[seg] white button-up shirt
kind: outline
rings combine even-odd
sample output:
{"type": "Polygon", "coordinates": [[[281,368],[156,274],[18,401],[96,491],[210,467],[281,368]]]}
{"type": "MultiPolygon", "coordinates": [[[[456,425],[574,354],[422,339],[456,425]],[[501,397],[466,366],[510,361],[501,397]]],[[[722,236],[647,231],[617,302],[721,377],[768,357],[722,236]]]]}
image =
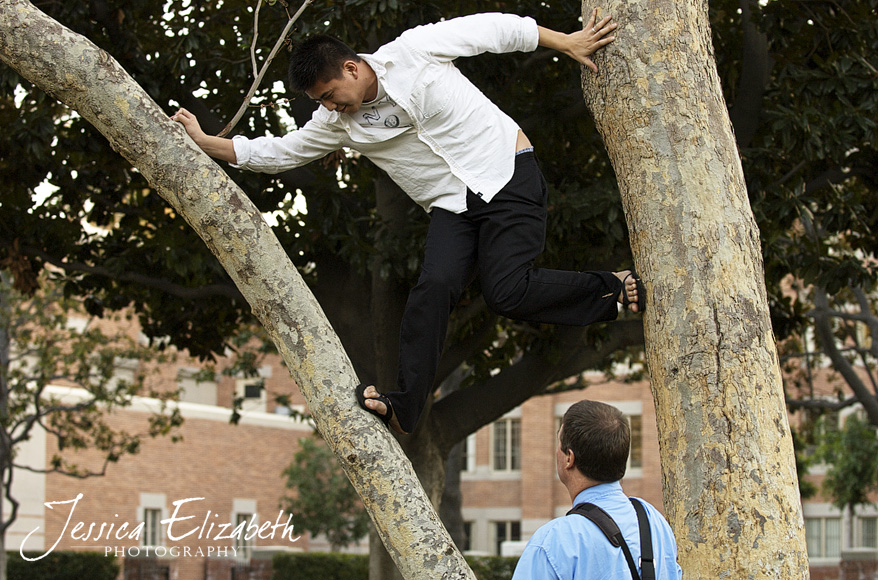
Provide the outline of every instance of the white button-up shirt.
{"type": "Polygon", "coordinates": [[[306,164],[342,147],[349,147],[365,155],[385,171],[413,199],[427,211],[436,206],[455,213],[466,211],[466,187],[488,201],[512,178],[518,125],[495,105],[453,65],[454,59],[489,52],[534,51],[538,44],[538,27],[533,19],[514,15],[490,13],[462,17],[410,29],[371,55],[360,55],[374,71],[388,96],[411,116],[414,128],[396,130],[365,127],[353,121],[350,116],[319,107],[304,126],[281,137],[233,138],[238,167],[260,172],[276,173],[306,164]]]}

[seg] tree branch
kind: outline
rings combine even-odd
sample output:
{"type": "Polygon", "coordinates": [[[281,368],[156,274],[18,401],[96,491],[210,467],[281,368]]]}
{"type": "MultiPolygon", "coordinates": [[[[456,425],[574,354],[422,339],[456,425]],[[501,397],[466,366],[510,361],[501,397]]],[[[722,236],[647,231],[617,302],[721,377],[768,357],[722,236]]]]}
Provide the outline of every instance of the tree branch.
{"type": "Polygon", "coordinates": [[[293,25],[306,8],[313,0],[305,0],[299,9],[289,20],[266,60],[262,68],[254,80],[240,108],[228,125],[217,135],[222,138],[229,133],[240,120],[261,83],[263,78],[276,54],[285,41],[286,37],[293,25]]]}
{"type": "Polygon", "coordinates": [[[862,176],[869,177],[874,175],[874,168],[870,167],[850,167],[848,168],[839,168],[829,169],[806,183],[805,191],[809,193],[836,184],[842,183],[853,177],[860,177],[862,176]]]}
{"type": "Polygon", "coordinates": [[[115,150],[125,157],[199,234],[247,298],[255,314],[274,341],[312,411],[316,423],[354,485],[403,577],[413,579],[476,578],[438,519],[411,466],[396,441],[377,419],[359,408],[353,393],[358,380],[337,336],[273,232],[249,199],[188,137],[106,53],[36,10],[27,0],[0,0],[3,16],[0,20],[0,59],[25,78],[79,112],[106,136],[115,150]]]}
{"type": "Polygon", "coordinates": [[[786,400],[786,404],[791,411],[813,409],[817,409],[833,411],[837,411],[857,404],[860,400],[856,397],[850,397],[843,400],[813,399],[808,399],[804,400],[788,398],[786,400]]]}
{"type": "Polygon", "coordinates": [[[814,295],[816,307],[812,314],[815,324],[815,329],[819,340],[835,369],[840,373],[863,406],[871,424],[878,427],[878,399],[873,396],[850,363],[839,350],[834,337],[829,306],[826,291],[821,287],[815,287],[814,295]]]}
{"type": "Polygon", "coordinates": [[[868,360],[868,354],[878,360],[878,325],[878,318],[872,313],[870,301],[862,288],[856,287],[853,291],[865,320],[863,321],[869,329],[871,339],[869,348],[863,348],[857,340],[858,353],[865,369],[869,369],[868,376],[872,385],[873,392],[878,396],[878,383],[874,372],[871,372],[871,368],[868,360]]]}
{"type": "Polygon", "coordinates": [[[62,467],[48,469],[40,468],[35,468],[27,465],[13,464],[15,468],[39,474],[46,474],[55,473],[79,479],[85,479],[93,477],[101,477],[106,475],[107,467],[111,461],[108,456],[104,461],[100,471],[93,470],[81,471],[83,472],[61,468],[62,467]]]}
{"type": "Polygon", "coordinates": [[[729,115],[735,131],[735,135],[739,148],[747,147],[755,135],[759,124],[763,97],[770,78],[770,71],[774,63],[769,52],[767,36],[759,30],[754,21],[754,7],[758,13],[759,8],[755,0],[739,0],[743,33],[743,51],[741,63],[741,76],[736,88],[736,96],[733,104],[729,109],[729,115]]]}
{"type": "MultiPolygon", "coordinates": [[[[8,516],[0,520],[0,534],[4,534],[12,523],[17,519],[20,503],[13,497],[11,493],[14,470],[10,468],[6,469],[4,485],[4,496],[11,506],[8,516]]],[[[3,509],[3,513],[7,512],[3,509]]]]}
{"type": "Polygon", "coordinates": [[[262,0],[258,0],[256,8],[255,7],[254,17],[253,36],[250,47],[250,56],[252,69],[254,78],[258,77],[259,73],[258,69],[258,65],[256,57],[256,45],[258,37],[259,14],[262,6],[262,0]]]}
{"type": "MultiPolygon", "coordinates": [[[[493,335],[497,319],[497,316],[491,316],[476,330],[467,334],[463,340],[457,342],[446,348],[441,357],[436,376],[437,382],[441,382],[459,367],[465,360],[471,356],[476,349],[485,347],[486,343],[493,335]]],[[[484,303],[483,298],[480,302],[484,303]]]]}
{"type": "Polygon", "coordinates": [[[433,406],[428,419],[434,426],[441,425],[442,429],[431,427],[437,434],[438,447],[446,454],[455,444],[482,426],[490,423],[533,396],[540,394],[550,385],[585,369],[595,367],[619,349],[643,343],[642,320],[632,319],[613,323],[608,337],[594,346],[583,346],[591,329],[579,327],[559,327],[553,341],[540,351],[525,353],[519,361],[486,381],[455,392],[437,401],[433,406]],[[568,353],[558,360],[557,352],[568,353]]]}
{"type": "Polygon", "coordinates": [[[79,262],[68,262],[50,255],[42,250],[29,246],[25,246],[21,248],[23,254],[39,258],[44,261],[69,273],[83,273],[102,277],[122,282],[137,284],[156,289],[171,295],[186,299],[193,300],[219,296],[223,296],[236,301],[244,301],[243,297],[239,290],[231,283],[208,285],[192,288],[173,283],[166,280],[135,273],[117,273],[105,267],[94,266],[79,262]]]}

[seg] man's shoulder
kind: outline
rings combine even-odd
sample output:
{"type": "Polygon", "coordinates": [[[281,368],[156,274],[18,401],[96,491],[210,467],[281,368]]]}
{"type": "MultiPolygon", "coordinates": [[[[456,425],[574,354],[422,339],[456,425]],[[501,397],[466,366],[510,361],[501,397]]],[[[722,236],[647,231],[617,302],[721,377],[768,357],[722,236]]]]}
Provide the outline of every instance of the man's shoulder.
{"type": "Polygon", "coordinates": [[[414,29],[410,29],[392,40],[383,44],[371,54],[360,54],[361,57],[365,56],[371,64],[379,64],[382,68],[387,66],[391,62],[397,65],[405,65],[410,62],[415,62],[420,58],[424,58],[421,54],[421,48],[416,38],[412,39],[409,33],[414,29]]]}
{"type": "Polygon", "coordinates": [[[591,535],[595,533],[600,533],[599,529],[583,517],[575,514],[568,516],[564,516],[553,519],[538,528],[530,540],[540,545],[553,544],[556,537],[570,538],[574,535],[591,535]]]}
{"type": "Polygon", "coordinates": [[[647,514],[648,518],[652,519],[654,517],[658,518],[661,521],[666,523],[666,519],[660,510],[656,507],[647,501],[641,498],[637,497],[630,498],[637,501],[642,505],[643,505],[647,514]]]}
{"type": "Polygon", "coordinates": [[[322,106],[318,106],[314,111],[310,120],[308,123],[316,127],[320,127],[331,130],[338,129],[337,125],[340,125],[341,115],[322,106]]]}

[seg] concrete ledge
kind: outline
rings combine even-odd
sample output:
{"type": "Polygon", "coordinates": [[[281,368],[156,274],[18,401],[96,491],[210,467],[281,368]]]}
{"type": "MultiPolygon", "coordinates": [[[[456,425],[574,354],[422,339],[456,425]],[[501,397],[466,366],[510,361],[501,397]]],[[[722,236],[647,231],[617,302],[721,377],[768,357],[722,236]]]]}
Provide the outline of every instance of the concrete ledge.
{"type": "Polygon", "coordinates": [[[859,561],[857,562],[869,561],[878,562],[878,549],[870,548],[854,548],[850,549],[842,550],[841,557],[842,562],[848,562],[859,561]]]}

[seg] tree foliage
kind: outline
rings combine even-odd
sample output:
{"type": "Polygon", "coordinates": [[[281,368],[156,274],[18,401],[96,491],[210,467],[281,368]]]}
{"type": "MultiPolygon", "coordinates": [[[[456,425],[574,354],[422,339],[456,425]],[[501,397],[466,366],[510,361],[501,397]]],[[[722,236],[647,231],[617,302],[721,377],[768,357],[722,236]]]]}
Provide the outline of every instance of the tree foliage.
{"type": "Polygon", "coordinates": [[[714,24],[720,72],[724,74],[728,102],[734,107],[745,107],[746,91],[759,90],[754,129],[740,145],[748,188],[763,236],[769,285],[774,288],[786,274],[793,273],[808,285],[817,283],[833,294],[849,284],[869,286],[876,276],[867,258],[875,256],[876,208],[875,190],[878,185],[878,72],[875,60],[878,53],[878,4],[874,0],[820,1],[775,0],[768,3],[740,2],[753,10],[749,22],[734,13],[739,3],[719,2],[714,24]],[[757,67],[761,62],[767,71],[755,86],[738,83],[749,67],[757,67]],[[764,42],[764,46],[751,52],[740,42],[749,25],[764,42]],[[732,27],[721,25],[725,19],[732,27]]]}
{"type": "MultiPolygon", "coordinates": [[[[48,262],[67,271],[67,293],[90,296],[89,306],[95,314],[131,305],[137,312],[147,337],[170,337],[174,345],[206,358],[217,352],[250,313],[223,272],[186,226],[88,124],[4,68],[0,71],[1,115],[8,130],[3,139],[1,175],[14,177],[0,209],[4,246],[2,258],[32,273],[48,262]],[[42,204],[34,200],[33,190],[45,181],[57,188],[42,204]],[[84,232],[80,220],[111,230],[99,237],[84,232]]],[[[34,4],[112,53],[170,114],[179,103],[196,110],[205,126],[217,130],[236,108],[250,75],[248,51],[252,33],[252,3],[228,2],[221,6],[199,2],[167,2],[93,2],[68,5],[39,1],[34,4]]],[[[541,53],[538,57],[490,56],[462,64],[487,92],[537,134],[554,190],[553,239],[546,259],[556,265],[584,268],[611,264],[625,257],[624,228],[611,174],[587,121],[561,141],[552,137],[582,113],[574,65],[541,53]],[[538,68],[544,80],[535,86],[522,82],[538,68]],[[535,111],[532,104],[537,98],[545,104],[535,111]],[[570,172],[571,159],[578,159],[577,170],[570,172]],[[576,251],[587,244],[592,252],[576,251]]],[[[416,275],[427,216],[412,203],[406,208],[407,227],[387,229],[374,208],[374,166],[359,158],[345,164],[346,187],[340,188],[333,173],[313,167],[274,178],[235,171],[229,172],[263,211],[274,213],[277,234],[295,262],[317,283],[322,271],[344,262],[353,277],[374,271],[410,282],[416,275]],[[297,197],[307,200],[307,214],[289,212],[297,197]]],[[[411,2],[380,3],[355,1],[315,3],[300,21],[294,36],[326,29],[365,50],[415,24],[473,11],[504,8],[495,3],[447,4],[411,2]]],[[[238,130],[249,135],[287,131],[278,115],[282,93],[275,88],[284,75],[283,57],[270,70],[251,112],[238,130]]],[[[273,39],[287,18],[283,5],[262,9],[259,39],[273,39]]],[[[571,30],[577,23],[577,6],[560,11],[540,7],[535,15],[548,25],[571,30]]],[[[313,106],[307,99],[293,99],[288,110],[299,123],[307,119],[313,106]]]]}
{"type": "Polygon", "coordinates": [[[872,503],[869,494],[878,490],[878,432],[868,421],[854,413],[846,419],[842,429],[830,431],[824,439],[818,455],[830,465],[822,487],[831,497],[834,505],[840,509],[854,509],[858,506],[872,503]]]}
{"type": "MultiPolygon", "coordinates": [[[[117,462],[123,454],[138,452],[142,435],[116,430],[107,420],[114,410],[130,405],[134,396],[150,393],[146,381],[151,365],[167,362],[167,357],[143,346],[122,330],[105,331],[94,324],[95,319],[82,312],[75,301],[61,296],[51,285],[30,297],[23,296],[5,282],[0,287],[0,333],[3,356],[0,368],[2,423],[6,456],[14,465],[14,447],[27,440],[37,426],[56,436],[59,450],[50,460],[52,470],[78,477],[87,477],[93,473],[65,460],[64,451],[91,448],[103,453],[106,463],[117,462]],[[88,393],[86,400],[67,400],[46,390],[51,386],[66,386],[82,389],[88,393]]],[[[183,422],[177,411],[163,408],[162,412],[151,417],[147,434],[153,436],[169,434],[183,422]]],[[[160,400],[167,401],[176,394],[172,392],[151,393],[160,400]]],[[[18,466],[40,471],[43,466],[18,466]]]]}
{"type": "Polygon", "coordinates": [[[353,488],[338,464],[336,458],[330,449],[315,438],[304,438],[300,440],[301,448],[295,455],[292,464],[285,469],[286,485],[294,494],[283,498],[283,507],[294,514],[297,526],[314,536],[325,535],[334,550],[355,543],[368,533],[369,518],[353,488]]]}
{"type": "MultiPolygon", "coordinates": [[[[173,439],[183,420],[178,411],[164,405],[176,392],[153,393],[162,403],[158,411],[150,415],[144,432],[130,432],[113,426],[111,417],[114,412],[131,404],[134,396],[146,394],[145,381],[151,363],[161,364],[167,358],[142,345],[121,329],[108,333],[94,324],[95,320],[79,308],[76,300],[65,298],[54,284],[43,282],[42,288],[28,297],[14,289],[5,272],[0,271],[0,490],[10,509],[0,516],[0,549],[4,544],[5,532],[18,516],[19,503],[13,481],[15,470],[62,474],[82,478],[105,474],[108,464],[118,462],[123,455],[138,453],[143,438],[170,435],[173,439]],[[58,450],[48,460],[48,465],[33,465],[18,451],[40,428],[55,438],[58,450]],[[80,465],[71,460],[71,452],[86,449],[96,450],[104,460],[101,468],[80,465]],[[82,393],[68,395],[51,390],[53,386],[80,388],[82,393]]],[[[0,558],[0,578],[6,578],[5,558],[0,558]]]]}
{"type": "MultiPolygon", "coordinates": [[[[736,127],[750,197],[760,228],[775,332],[784,340],[780,346],[785,363],[785,388],[791,410],[805,409],[812,418],[856,404],[864,406],[869,422],[878,426],[878,389],[876,379],[878,320],[875,316],[875,298],[878,198],[878,1],[805,2],[786,0],[757,3],[744,1],[737,3],[712,3],[719,64],[733,118],[739,112],[736,127]],[[815,382],[825,378],[827,365],[837,372],[835,397],[815,396],[815,382]],[[749,10],[749,18],[736,14],[739,6],[749,10]],[[732,27],[721,26],[716,20],[733,22],[732,27]]],[[[838,446],[838,437],[830,436],[823,459],[846,474],[845,485],[866,494],[872,482],[847,468],[860,460],[855,447],[838,446]]],[[[814,445],[820,445],[818,422],[807,419],[799,439],[814,445]]]]}
{"type": "MultiPolygon", "coordinates": [[[[754,83],[742,83],[755,58],[767,61],[767,73],[760,81],[753,131],[738,130],[748,187],[762,233],[776,329],[783,337],[802,323],[802,307],[784,299],[777,284],[788,273],[825,284],[830,293],[849,283],[866,284],[874,277],[862,257],[874,253],[876,149],[876,25],[874,1],[808,2],[777,0],[767,3],[712,1],[711,17],[719,66],[731,111],[744,111],[754,83]],[[763,52],[746,52],[748,25],[765,38],[763,52]],[[809,237],[798,225],[804,217],[819,226],[817,234],[809,237]],[[750,6],[749,20],[742,16],[740,6],[750,6]]],[[[221,268],[189,229],[89,124],[3,67],[0,71],[0,117],[6,130],[0,142],[0,173],[7,187],[0,208],[3,263],[18,268],[20,285],[48,262],[66,271],[66,294],[86,296],[92,314],[133,306],[149,338],[170,337],[173,344],[203,358],[221,351],[241,324],[251,320],[249,311],[221,268]],[[44,181],[56,188],[44,200],[33,192],[44,181]],[[83,229],[82,221],[110,230],[100,237],[83,229]]],[[[545,50],[529,55],[484,55],[458,63],[468,76],[517,120],[535,143],[551,190],[550,233],[543,264],[577,269],[618,267],[630,261],[623,218],[611,170],[581,101],[575,65],[545,50]]],[[[251,79],[250,48],[254,2],[235,1],[222,3],[97,0],[81,4],[41,1],[34,4],[112,53],[170,114],[180,103],[195,111],[209,130],[218,131],[236,109],[251,79]]],[[[406,205],[404,226],[390,228],[375,208],[375,168],[364,159],[351,159],[343,165],[344,188],[333,173],[315,165],[276,177],[229,171],[262,210],[273,213],[278,237],[318,290],[322,271],[328,281],[344,280],[368,293],[370,271],[408,286],[416,276],[427,217],[413,204],[406,205]],[[296,201],[307,206],[307,213],[290,211],[296,201]]],[[[578,26],[579,5],[495,2],[373,2],[350,0],[342,2],[314,2],[300,19],[292,38],[325,29],[365,51],[413,25],[477,11],[504,10],[532,16],[549,27],[568,31],[578,26]]],[[[285,110],[299,124],[309,118],[312,102],[283,92],[284,58],[278,57],[238,131],[248,135],[281,134],[289,128],[278,113],[285,110]]],[[[280,2],[262,9],[258,42],[262,58],[294,8],[280,2]]],[[[513,340],[489,355],[496,361],[509,361],[515,351],[533,344],[535,333],[504,324],[513,340]]],[[[358,366],[368,367],[364,338],[342,333],[358,366]]],[[[457,326],[461,337],[495,321],[484,311],[457,326]]]]}

